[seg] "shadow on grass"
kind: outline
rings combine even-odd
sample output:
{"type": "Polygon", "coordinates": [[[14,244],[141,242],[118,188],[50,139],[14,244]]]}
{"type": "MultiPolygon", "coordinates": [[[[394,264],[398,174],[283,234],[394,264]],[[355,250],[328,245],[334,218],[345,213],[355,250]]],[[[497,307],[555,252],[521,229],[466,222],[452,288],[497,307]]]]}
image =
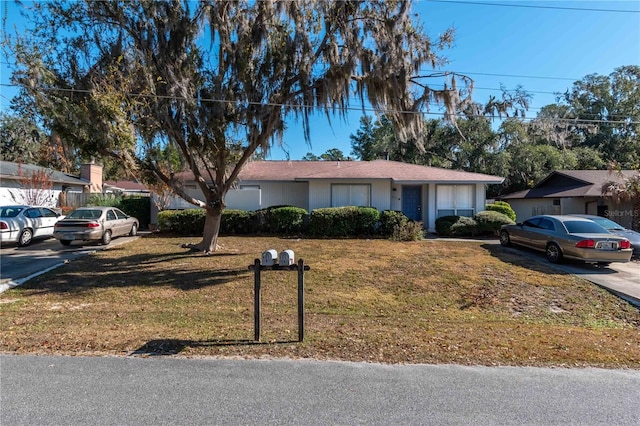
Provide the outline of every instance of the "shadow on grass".
{"type": "Polygon", "coordinates": [[[506,247],[494,244],[483,244],[482,247],[492,256],[504,262],[515,266],[522,267],[539,272],[558,274],[556,273],[568,274],[555,268],[547,261],[543,253],[524,247],[516,246],[506,247]]]}
{"type": "Polygon", "coordinates": [[[22,285],[20,289],[56,293],[79,293],[101,288],[149,287],[170,286],[185,291],[226,284],[251,276],[249,269],[225,268],[215,264],[216,260],[230,256],[238,256],[234,253],[216,253],[195,258],[193,252],[183,251],[173,253],[161,254],[138,253],[129,256],[104,258],[89,256],[76,260],[52,273],[31,280],[22,285]],[[201,263],[212,262],[211,269],[190,266],[194,260],[201,263]],[[172,265],[163,269],[163,264],[172,265]],[[181,269],[182,260],[186,266],[181,269]]]}
{"type": "Polygon", "coordinates": [[[602,267],[592,264],[570,259],[564,259],[561,264],[551,264],[546,258],[544,253],[526,247],[518,246],[505,247],[500,245],[486,244],[482,246],[488,253],[504,262],[536,271],[545,273],[562,274],[572,274],[579,273],[600,274],[605,275],[618,273],[606,266],[602,267]],[[573,269],[569,271],[562,267],[568,267],[573,269]]]}
{"type": "Polygon", "coordinates": [[[250,346],[274,344],[283,344],[298,343],[297,340],[272,341],[266,342],[250,340],[232,340],[218,339],[202,341],[171,339],[156,339],[148,342],[131,353],[131,355],[162,356],[176,355],[187,348],[206,347],[244,346],[250,346]]]}

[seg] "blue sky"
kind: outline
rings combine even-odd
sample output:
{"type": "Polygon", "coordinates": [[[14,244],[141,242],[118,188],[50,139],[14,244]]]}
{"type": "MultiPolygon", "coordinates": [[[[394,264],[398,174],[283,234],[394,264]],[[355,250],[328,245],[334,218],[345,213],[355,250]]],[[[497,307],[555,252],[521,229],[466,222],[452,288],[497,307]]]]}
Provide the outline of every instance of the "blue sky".
{"type": "MultiPolygon", "coordinates": [[[[457,30],[454,45],[444,53],[451,63],[441,69],[466,74],[475,80],[474,100],[483,103],[490,95],[499,96],[501,84],[510,90],[520,85],[534,96],[526,117],[535,117],[540,108],[556,101],[554,93],[567,91],[574,82],[589,74],[609,75],[615,68],[625,65],[640,65],[640,0],[614,1],[595,1],[575,0],[571,1],[459,0],[419,0],[414,3],[414,10],[430,35],[436,36],[452,26],[457,30]]],[[[334,117],[331,128],[322,113],[313,117],[311,131],[311,147],[305,143],[300,125],[291,119],[284,138],[285,148],[274,147],[267,159],[299,159],[309,152],[319,155],[332,148],[339,148],[346,156],[351,153],[350,135],[357,132],[362,112],[355,107],[345,123],[334,117]]],[[[0,109],[5,111],[15,91],[10,85],[10,76],[5,63],[11,59],[3,56],[0,62],[0,109]]],[[[7,17],[7,32],[16,20],[18,8],[13,1],[2,1],[0,14],[7,17]]]]}

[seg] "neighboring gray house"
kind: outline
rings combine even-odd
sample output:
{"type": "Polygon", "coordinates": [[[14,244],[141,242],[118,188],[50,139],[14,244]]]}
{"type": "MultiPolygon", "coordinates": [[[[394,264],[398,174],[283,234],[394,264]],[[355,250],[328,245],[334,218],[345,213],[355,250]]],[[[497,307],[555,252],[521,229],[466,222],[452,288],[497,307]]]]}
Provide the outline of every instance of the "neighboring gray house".
{"type": "Polygon", "coordinates": [[[623,177],[614,172],[603,170],[560,170],[551,173],[531,189],[505,195],[497,198],[509,203],[517,214],[517,222],[521,222],[535,215],[542,214],[588,214],[605,216],[630,229],[634,214],[640,214],[640,212],[634,212],[631,203],[616,204],[610,196],[602,193],[603,184],[612,181],[618,182],[639,172],[628,170],[622,171],[623,177]]]}
{"type": "MultiPolygon", "coordinates": [[[[298,206],[309,211],[319,208],[346,206],[369,206],[382,210],[398,210],[415,220],[422,221],[429,231],[435,230],[435,220],[439,217],[453,214],[471,216],[485,208],[487,184],[501,184],[504,179],[500,177],[384,160],[370,161],[257,161],[249,163],[240,173],[236,188],[226,195],[227,208],[253,211],[271,206],[284,205],[298,206]]],[[[202,197],[189,171],[179,175],[187,192],[197,198],[202,197]]],[[[176,197],[168,208],[174,210],[194,207],[176,197]]]]}

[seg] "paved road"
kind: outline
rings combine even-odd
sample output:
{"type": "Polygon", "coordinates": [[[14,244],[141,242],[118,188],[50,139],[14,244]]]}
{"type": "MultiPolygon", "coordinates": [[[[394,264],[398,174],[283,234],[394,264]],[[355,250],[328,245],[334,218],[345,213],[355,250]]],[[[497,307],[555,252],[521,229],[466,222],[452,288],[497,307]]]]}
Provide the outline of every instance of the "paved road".
{"type": "Polygon", "coordinates": [[[0,357],[2,395],[0,423],[6,425],[217,425],[349,425],[353,424],[382,425],[632,425],[640,425],[640,371],[627,370],[511,368],[470,367],[446,365],[383,365],[360,363],[272,360],[234,360],[212,359],[20,356],[4,355],[0,357]]]}

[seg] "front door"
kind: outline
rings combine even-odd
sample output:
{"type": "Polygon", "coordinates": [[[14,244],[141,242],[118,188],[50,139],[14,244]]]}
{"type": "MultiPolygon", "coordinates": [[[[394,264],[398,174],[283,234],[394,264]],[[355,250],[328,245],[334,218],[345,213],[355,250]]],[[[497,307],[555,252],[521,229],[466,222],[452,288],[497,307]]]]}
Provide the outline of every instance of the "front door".
{"type": "Polygon", "coordinates": [[[422,221],[422,211],[421,213],[422,205],[421,196],[422,190],[421,186],[402,186],[402,212],[410,219],[417,221],[422,221]]]}

